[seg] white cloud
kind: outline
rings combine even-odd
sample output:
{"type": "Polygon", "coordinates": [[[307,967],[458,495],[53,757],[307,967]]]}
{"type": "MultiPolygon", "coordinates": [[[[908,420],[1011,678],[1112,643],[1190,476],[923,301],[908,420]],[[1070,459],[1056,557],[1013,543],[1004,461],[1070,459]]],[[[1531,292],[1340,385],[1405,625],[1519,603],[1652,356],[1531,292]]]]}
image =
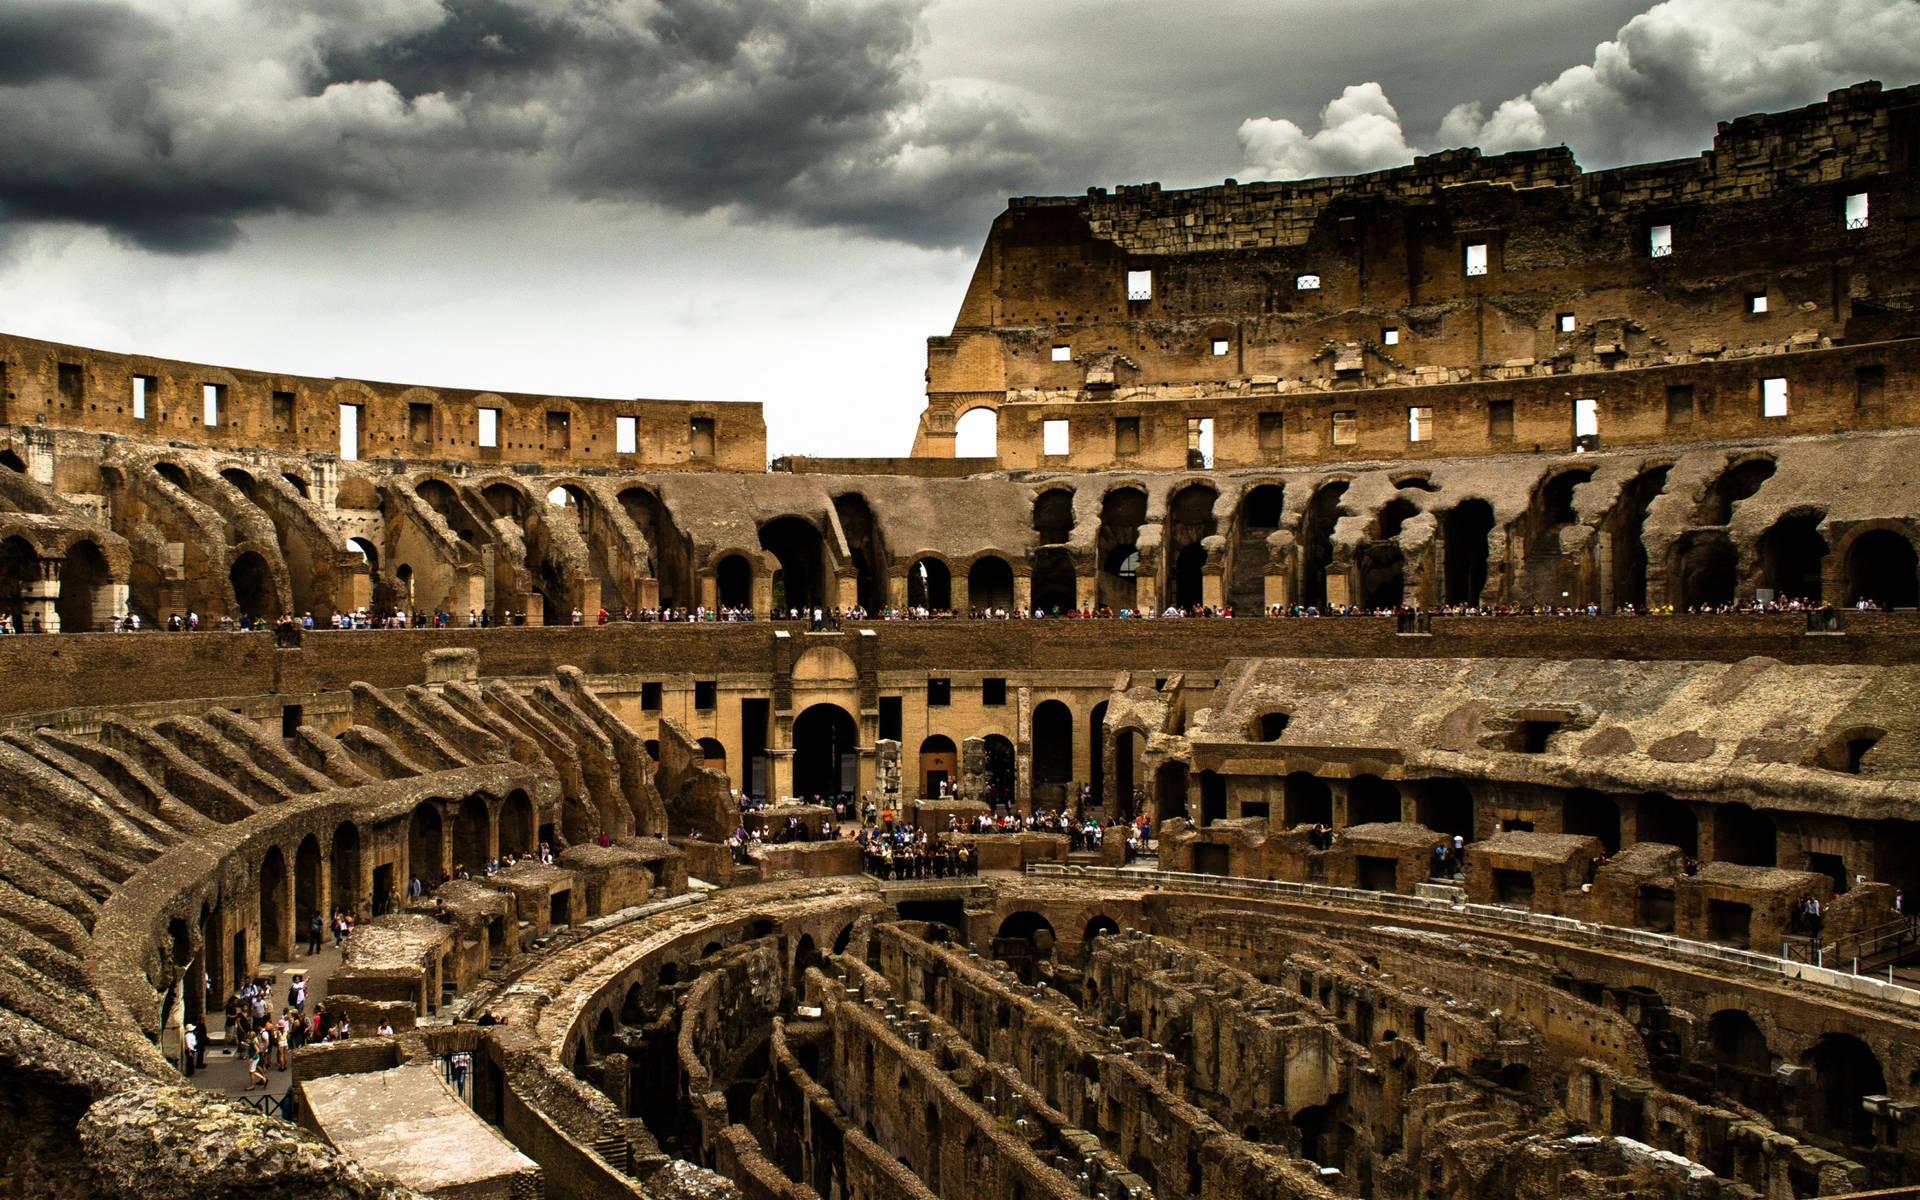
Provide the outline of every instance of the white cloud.
{"type": "Polygon", "coordinates": [[[1408,163],[1416,152],[1406,143],[1398,114],[1377,81],[1347,86],[1340,97],[1328,103],[1321,113],[1322,128],[1311,136],[1290,120],[1263,117],[1249,118],[1238,128],[1246,177],[1286,179],[1353,174],[1408,163]]]}
{"type": "MultiPolygon", "coordinates": [[[[1485,110],[1477,100],[1458,103],[1446,114],[1430,144],[1435,148],[1472,144],[1491,154],[1564,142],[1587,169],[1691,155],[1709,146],[1717,121],[1748,113],[1788,109],[1817,101],[1829,91],[1871,77],[1895,86],[1912,82],[1920,61],[1920,4],[1912,0],[1667,0],[1628,20],[1612,39],[1598,44],[1591,60],[1485,110]]],[[[1289,120],[1262,117],[1246,120],[1238,130],[1248,174],[1276,178],[1345,174],[1406,163],[1416,152],[1379,83],[1352,84],[1322,112],[1322,129],[1311,135],[1289,120]]]]}

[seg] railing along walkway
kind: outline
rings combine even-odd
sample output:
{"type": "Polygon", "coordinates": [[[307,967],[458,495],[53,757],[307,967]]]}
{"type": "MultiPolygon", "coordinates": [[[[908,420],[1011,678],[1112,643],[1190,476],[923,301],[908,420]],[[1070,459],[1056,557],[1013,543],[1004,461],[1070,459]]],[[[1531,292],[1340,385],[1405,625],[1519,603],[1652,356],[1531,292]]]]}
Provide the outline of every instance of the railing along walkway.
{"type": "Polygon", "coordinates": [[[1328,900],[1387,913],[1424,914],[1463,914],[1478,920],[1630,950],[1654,950],[1681,957],[1823,985],[1885,1003],[1920,1010],[1920,989],[1746,950],[1700,942],[1672,935],[1590,922],[1497,905],[1452,902],[1443,899],[1305,883],[1126,867],[1070,866],[1037,863],[1026,866],[1032,876],[1101,879],[1127,884],[1166,883],[1235,895],[1328,900]]]}

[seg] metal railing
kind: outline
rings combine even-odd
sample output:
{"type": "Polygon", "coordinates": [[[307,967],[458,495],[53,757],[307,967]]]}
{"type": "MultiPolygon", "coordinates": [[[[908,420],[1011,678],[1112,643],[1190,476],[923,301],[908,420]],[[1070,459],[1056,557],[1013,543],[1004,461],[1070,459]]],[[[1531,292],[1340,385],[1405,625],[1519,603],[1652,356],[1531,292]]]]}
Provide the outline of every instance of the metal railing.
{"type": "Polygon", "coordinates": [[[277,1097],[267,1094],[255,1096],[245,1095],[233,1098],[267,1116],[276,1117],[291,1123],[297,1120],[298,1111],[293,1091],[290,1087],[285,1094],[277,1097]]]}
{"type": "Polygon", "coordinates": [[[1052,877],[1080,877],[1141,885],[1170,884],[1244,896],[1323,900],[1384,913],[1464,915],[1478,921],[1627,950],[1662,952],[1690,959],[1824,985],[1891,1004],[1920,1009],[1920,990],[1870,977],[1760,953],[1648,931],[1591,922],[1498,905],[1454,902],[1445,899],[1287,881],[1125,867],[1121,868],[1034,863],[1026,867],[1027,874],[1052,877]]]}

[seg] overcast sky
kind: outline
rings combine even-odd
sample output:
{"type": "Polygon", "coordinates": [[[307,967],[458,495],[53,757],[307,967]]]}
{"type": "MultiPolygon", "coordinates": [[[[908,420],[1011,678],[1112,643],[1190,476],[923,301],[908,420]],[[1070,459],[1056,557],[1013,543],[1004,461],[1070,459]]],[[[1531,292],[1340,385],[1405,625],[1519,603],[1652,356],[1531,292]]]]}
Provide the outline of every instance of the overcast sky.
{"type": "Polygon", "coordinates": [[[1502,150],[1566,142],[1588,168],[1698,153],[1721,118],[1802,105],[1863,77],[1898,86],[1920,81],[1920,0],[1181,0],[0,0],[0,330],[120,350],[298,373],[548,393],[762,401],[773,453],[904,455],[922,404],[925,337],[949,330],[986,229],[1007,198],[1158,179],[1168,187],[1370,170],[1455,144],[1502,150]]]}

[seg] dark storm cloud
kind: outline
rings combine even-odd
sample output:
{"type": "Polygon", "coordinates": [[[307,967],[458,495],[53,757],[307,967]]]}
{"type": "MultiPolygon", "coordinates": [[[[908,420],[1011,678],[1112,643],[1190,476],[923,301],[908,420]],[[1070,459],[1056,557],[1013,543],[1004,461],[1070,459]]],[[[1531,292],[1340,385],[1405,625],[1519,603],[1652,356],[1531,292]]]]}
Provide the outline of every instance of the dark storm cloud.
{"type": "Polygon", "coordinates": [[[227,242],[249,215],[326,211],[342,204],[444,204],[486,193],[522,196],[548,189],[597,200],[649,202],[687,213],[719,209],[936,245],[971,239],[1004,195],[1042,179],[1046,144],[1022,114],[987,100],[959,98],[928,87],[917,69],[921,0],[380,0],[312,7],[279,0],[230,0],[225,12],[57,6],[82,18],[62,23],[41,6],[9,10],[0,34],[16,33],[19,46],[1,53],[0,126],[0,217],[91,223],[147,247],[194,251],[227,242]]]}

